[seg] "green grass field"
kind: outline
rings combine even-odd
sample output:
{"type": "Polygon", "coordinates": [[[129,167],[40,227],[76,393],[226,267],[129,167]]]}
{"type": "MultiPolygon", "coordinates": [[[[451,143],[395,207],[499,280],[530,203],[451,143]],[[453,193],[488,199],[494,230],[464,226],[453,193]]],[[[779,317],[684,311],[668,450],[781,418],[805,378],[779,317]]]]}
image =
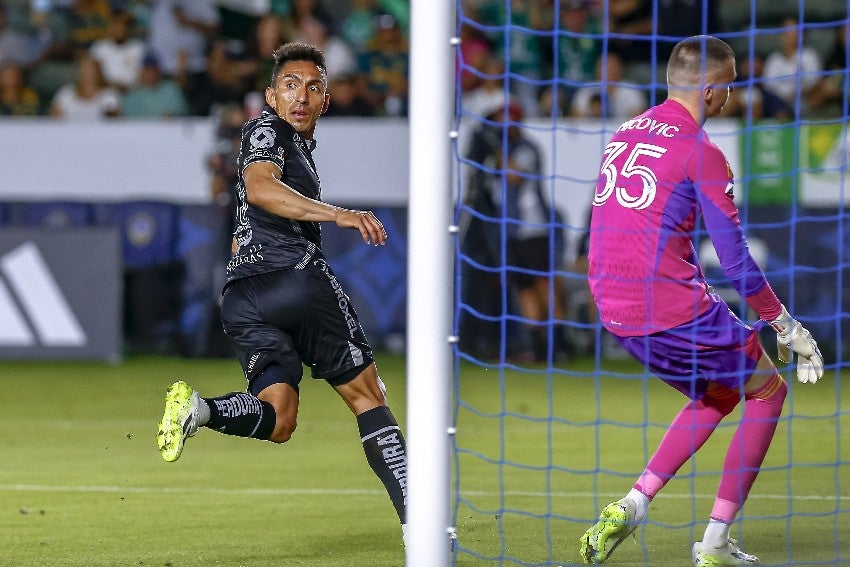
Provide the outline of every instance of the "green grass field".
{"type": "MultiPolygon", "coordinates": [[[[0,565],[18,567],[91,566],[399,567],[405,563],[399,528],[389,500],[363,458],[354,419],[330,388],[315,380],[303,383],[298,432],[283,446],[200,431],[176,464],[161,461],[153,438],[165,388],[175,378],[186,378],[206,396],[244,388],[236,361],[135,357],[119,365],[77,362],[0,363],[0,447],[0,565]]],[[[461,549],[456,565],[568,565],[578,562],[577,541],[599,507],[626,491],[683,400],[656,381],[624,380],[617,376],[638,371],[624,362],[605,367],[617,375],[596,381],[588,377],[592,361],[578,361],[565,366],[581,375],[519,374],[462,366],[457,440],[462,502],[457,514],[461,549]],[[598,418],[622,424],[593,427],[598,418]]],[[[830,377],[813,387],[792,383],[784,420],[747,507],[741,535],[747,549],[773,565],[850,565],[850,473],[850,418],[845,412],[850,394],[830,377]]],[[[732,428],[724,428],[707,444],[696,461],[697,470],[711,473],[671,482],[652,507],[649,525],[638,530],[637,544],[623,543],[608,565],[687,565],[693,534],[700,535],[712,501],[717,467],[732,428]]],[[[403,425],[405,417],[404,360],[382,354],[378,359],[395,414],[403,425]]]]}

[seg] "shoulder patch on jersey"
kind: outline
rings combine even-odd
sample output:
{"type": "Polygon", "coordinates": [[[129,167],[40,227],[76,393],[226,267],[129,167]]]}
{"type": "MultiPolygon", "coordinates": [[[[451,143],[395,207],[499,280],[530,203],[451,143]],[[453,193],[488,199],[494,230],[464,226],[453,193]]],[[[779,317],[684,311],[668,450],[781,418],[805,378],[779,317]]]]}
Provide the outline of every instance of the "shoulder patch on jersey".
{"type": "Polygon", "coordinates": [[[251,149],[266,149],[272,147],[274,144],[276,136],[275,132],[271,127],[263,126],[253,130],[250,136],[251,149]]]}
{"type": "Polygon", "coordinates": [[[726,195],[732,196],[734,191],[734,174],[727,159],[726,164],[728,179],[729,180],[726,187],[725,192],[726,195]]]}

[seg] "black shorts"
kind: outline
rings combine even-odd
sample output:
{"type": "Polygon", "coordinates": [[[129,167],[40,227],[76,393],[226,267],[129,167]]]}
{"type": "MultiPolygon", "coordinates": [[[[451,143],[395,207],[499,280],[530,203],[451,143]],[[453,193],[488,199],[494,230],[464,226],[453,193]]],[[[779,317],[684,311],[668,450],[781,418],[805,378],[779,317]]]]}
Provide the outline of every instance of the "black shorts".
{"type": "Polygon", "coordinates": [[[320,258],[312,260],[304,269],[287,269],[239,279],[227,285],[223,295],[221,314],[224,330],[238,347],[240,362],[249,385],[258,374],[271,363],[280,364],[296,387],[302,376],[302,363],[309,367],[314,378],[327,380],[332,384],[342,383],[355,377],[352,371],[364,368],[373,361],[373,354],[351,303],[326,261],[320,258]]]}
{"type": "MultiPolygon", "coordinates": [[[[550,237],[546,235],[522,239],[509,240],[507,244],[507,256],[509,264],[514,268],[519,268],[523,270],[532,270],[546,274],[557,268],[557,263],[553,266],[550,257],[550,237]]],[[[532,286],[537,278],[548,276],[512,270],[508,272],[508,280],[518,288],[523,289],[532,286]]]]}

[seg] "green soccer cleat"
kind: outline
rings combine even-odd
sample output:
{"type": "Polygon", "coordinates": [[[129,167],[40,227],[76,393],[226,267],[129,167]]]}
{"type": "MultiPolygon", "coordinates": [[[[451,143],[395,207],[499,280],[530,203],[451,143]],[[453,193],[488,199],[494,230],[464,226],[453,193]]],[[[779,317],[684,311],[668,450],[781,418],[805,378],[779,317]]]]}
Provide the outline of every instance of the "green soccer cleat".
{"type": "Polygon", "coordinates": [[[758,564],[759,560],[756,556],[745,553],[738,546],[736,540],[730,538],[725,546],[718,548],[711,547],[701,542],[696,542],[693,547],[692,554],[695,567],[732,567],[758,564]]]}
{"type": "Polygon", "coordinates": [[[183,381],[177,381],[169,387],[166,394],[164,414],[160,423],[157,435],[157,444],[162,457],[165,461],[170,462],[176,461],[181,455],[186,439],[196,434],[198,430],[198,408],[200,401],[198,393],[194,391],[192,387],[183,381]]]}
{"type": "Polygon", "coordinates": [[[581,538],[580,554],[586,564],[598,564],[604,562],[626,537],[633,533],[637,526],[643,518],[637,516],[635,503],[630,498],[623,498],[604,507],[596,524],[586,531],[581,538]]]}

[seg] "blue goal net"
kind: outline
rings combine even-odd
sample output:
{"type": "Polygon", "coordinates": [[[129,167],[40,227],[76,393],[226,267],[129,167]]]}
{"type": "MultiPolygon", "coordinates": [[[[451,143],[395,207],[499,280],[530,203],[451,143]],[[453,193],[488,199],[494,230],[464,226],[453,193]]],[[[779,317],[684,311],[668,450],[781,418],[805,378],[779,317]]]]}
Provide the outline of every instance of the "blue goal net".
{"type": "MultiPolygon", "coordinates": [[[[751,252],[781,300],[819,342],[827,372],[818,384],[800,384],[793,368],[776,360],[775,334],[769,327],[761,332],[762,343],[790,388],[773,442],[748,499],[730,533],[765,565],[850,565],[850,416],[843,349],[850,336],[850,286],[844,280],[850,260],[850,222],[845,204],[848,154],[848,4],[847,0],[457,0],[456,137],[455,371],[454,390],[453,513],[460,543],[456,565],[580,565],[579,540],[606,504],[625,495],[638,477],[686,399],[634,362],[599,324],[587,283],[587,225],[605,145],[621,123],[666,99],[666,61],[675,43],[686,37],[705,33],[721,38],[735,50],[738,76],[723,114],[706,122],[706,131],[725,154],[735,178],[735,198],[751,252]]],[[[613,565],[690,565],[691,544],[700,540],[711,512],[727,446],[741,419],[739,406],[656,497],[645,521],[606,563],[613,565]]],[[[726,278],[706,233],[697,231],[694,244],[707,279],[741,319],[758,322],[726,278]]]]}

